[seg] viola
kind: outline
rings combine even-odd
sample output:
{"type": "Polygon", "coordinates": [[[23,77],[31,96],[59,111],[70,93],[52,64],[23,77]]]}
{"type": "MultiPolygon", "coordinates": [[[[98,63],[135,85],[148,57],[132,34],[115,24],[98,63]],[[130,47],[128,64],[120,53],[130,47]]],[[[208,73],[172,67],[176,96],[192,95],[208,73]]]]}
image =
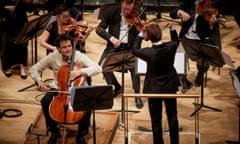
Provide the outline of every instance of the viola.
{"type": "Polygon", "coordinates": [[[134,10],[129,13],[131,14],[129,14],[125,17],[125,21],[129,24],[136,27],[136,28],[139,32],[142,31],[143,27],[148,23],[145,21],[140,19],[141,14],[142,16],[143,11],[140,13],[138,13],[138,12],[134,10]]]}
{"type": "MultiPolygon", "coordinates": [[[[49,112],[52,119],[58,122],[68,124],[73,124],[78,122],[84,117],[85,113],[84,111],[79,111],[77,112],[73,111],[73,109],[70,103],[70,98],[69,93],[66,92],[69,91],[69,88],[67,83],[69,82],[69,74],[71,67],[71,65],[67,64],[68,65],[63,65],[59,70],[57,75],[59,87],[62,92],[60,92],[56,97],[55,95],[49,107],[49,112]]],[[[73,86],[81,86],[85,84],[86,78],[85,76],[82,76],[72,82],[73,86]]],[[[75,65],[74,68],[75,69],[79,69],[80,67],[75,65]]]]}
{"type": "Polygon", "coordinates": [[[213,7],[212,6],[212,2],[209,0],[202,0],[204,1],[200,2],[197,8],[197,12],[199,15],[203,15],[206,20],[208,21],[210,20],[212,15],[215,14],[213,15],[218,16],[219,13],[218,10],[213,7]]]}

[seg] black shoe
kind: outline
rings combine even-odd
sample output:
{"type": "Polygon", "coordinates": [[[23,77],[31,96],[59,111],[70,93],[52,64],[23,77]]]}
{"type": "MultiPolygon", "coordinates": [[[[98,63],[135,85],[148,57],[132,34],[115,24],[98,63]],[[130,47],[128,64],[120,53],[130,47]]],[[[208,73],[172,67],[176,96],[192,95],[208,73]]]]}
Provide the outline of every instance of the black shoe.
{"type": "Polygon", "coordinates": [[[139,110],[140,109],[144,106],[141,98],[135,98],[136,106],[139,110]]]}
{"type": "Polygon", "coordinates": [[[7,77],[11,77],[12,76],[12,72],[10,71],[3,71],[4,75],[7,77]]]}
{"type": "Polygon", "coordinates": [[[58,138],[60,138],[60,133],[53,133],[48,141],[48,144],[56,144],[58,138]]]}
{"type": "Polygon", "coordinates": [[[86,144],[84,137],[81,135],[77,135],[76,140],[76,144],[86,144]]]}
{"type": "Polygon", "coordinates": [[[199,71],[197,75],[197,76],[194,82],[194,85],[197,87],[201,86],[201,79],[199,71]]]}
{"type": "Polygon", "coordinates": [[[22,74],[20,75],[22,79],[26,79],[27,77],[27,75],[24,75],[22,74]]]}
{"type": "Polygon", "coordinates": [[[186,79],[184,79],[183,81],[182,79],[182,84],[183,88],[182,92],[184,93],[188,90],[192,88],[192,83],[186,79]]]}
{"type": "Polygon", "coordinates": [[[122,90],[121,87],[116,87],[114,90],[114,95],[112,96],[116,97],[120,94],[122,90]]]}
{"type": "Polygon", "coordinates": [[[196,79],[194,84],[196,87],[200,87],[201,85],[201,84],[200,80],[196,79]]]}

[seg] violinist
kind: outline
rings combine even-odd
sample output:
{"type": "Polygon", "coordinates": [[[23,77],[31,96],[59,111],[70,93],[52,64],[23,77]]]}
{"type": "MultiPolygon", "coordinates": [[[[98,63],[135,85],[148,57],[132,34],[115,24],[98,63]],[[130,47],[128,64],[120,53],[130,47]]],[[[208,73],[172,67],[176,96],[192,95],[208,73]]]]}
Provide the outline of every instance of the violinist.
{"type": "MultiPolygon", "coordinates": [[[[76,49],[84,53],[86,52],[85,47],[86,44],[85,41],[87,38],[89,34],[90,31],[91,33],[90,27],[88,30],[87,28],[85,32],[80,31],[76,31],[73,29],[66,29],[66,26],[71,25],[82,19],[82,18],[77,9],[73,7],[69,9],[65,4],[58,4],[55,10],[56,20],[49,24],[40,37],[40,46],[47,49],[47,54],[56,50],[56,46],[55,41],[57,36],[61,34],[68,34],[73,37],[76,43],[76,49]],[[77,32],[77,36],[76,34],[77,32]]],[[[90,86],[91,84],[91,77],[87,77],[87,81],[90,86]]]]}
{"type": "MultiPolygon", "coordinates": [[[[182,21],[182,27],[180,33],[180,39],[186,39],[190,40],[207,44],[209,44],[221,47],[220,37],[218,24],[217,19],[218,14],[216,10],[211,5],[211,1],[209,0],[184,0],[176,9],[170,12],[170,16],[175,19],[180,18],[182,21]]],[[[200,86],[201,84],[200,74],[201,71],[205,72],[209,69],[209,64],[205,62],[202,70],[201,66],[201,62],[197,60],[197,68],[198,72],[194,82],[195,86],[200,86]]],[[[192,84],[188,82],[186,85],[190,88],[192,84]]],[[[180,78],[181,81],[183,79],[186,80],[186,76],[180,78]]]]}
{"type": "MultiPolygon", "coordinates": [[[[56,17],[56,21],[54,21],[50,24],[48,26],[41,35],[40,42],[41,47],[46,48],[47,50],[47,54],[55,50],[56,50],[55,41],[56,37],[61,34],[65,34],[67,33],[71,35],[72,37],[79,36],[81,36],[76,38],[77,42],[76,40],[77,45],[76,49],[79,50],[84,53],[86,52],[85,47],[85,41],[88,36],[87,33],[85,36],[83,31],[76,31],[80,34],[81,32],[81,35],[75,35],[73,31],[71,31],[75,29],[65,29],[65,26],[70,25],[71,25],[76,22],[82,20],[82,18],[79,11],[75,7],[69,8],[64,4],[60,4],[56,6],[55,13],[56,17]]],[[[91,31],[92,30],[87,29],[87,30],[91,31]]]]}
{"type": "MultiPolygon", "coordinates": [[[[133,43],[138,33],[139,33],[135,26],[126,22],[126,17],[132,13],[130,12],[135,12],[135,0],[121,0],[121,2],[120,6],[114,7],[111,8],[106,10],[104,17],[99,24],[96,29],[96,33],[105,40],[107,41],[107,44],[105,49],[103,52],[99,61],[99,64],[101,64],[108,54],[121,51],[131,50],[132,48],[133,43]]],[[[114,85],[115,89],[114,90],[114,96],[116,97],[121,91],[121,86],[117,80],[113,72],[103,72],[104,77],[107,83],[110,84],[114,85]]],[[[134,68],[130,70],[131,74],[133,88],[136,94],[140,92],[140,84],[139,77],[136,76],[135,70],[134,68]]],[[[143,103],[140,97],[135,99],[137,109],[138,108],[142,108],[143,107],[143,103]]],[[[138,16],[134,18],[134,19],[138,17],[146,21],[146,17],[145,13],[140,15],[135,15],[138,16]]]]}
{"type": "MultiPolygon", "coordinates": [[[[57,50],[44,57],[30,68],[30,74],[33,80],[36,81],[40,91],[48,91],[41,101],[42,109],[45,116],[47,130],[51,132],[51,136],[49,140],[48,139],[48,144],[56,144],[57,139],[61,136],[57,126],[57,122],[52,119],[49,114],[49,106],[54,96],[57,96],[56,92],[50,92],[54,90],[59,90],[59,80],[57,76],[60,68],[65,65],[69,63],[69,59],[71,59],[72,53],[72,38],[64,34],[58,36],[56,40],[56,48],[57,50]],[[54,84],[50,87],[48,86],[42,81],[41,74],[47,68],[52,70],[54,75],[54,84]]],[[[75,55],[74,64],[81,67],[81,69],[75,69],[70,72],[70,79],[73,80],[79,76],[92,76],[101,73],[102,69],[99,65],[84,54],[78,51],[75,51],[75,55]]],[[[85,115],[81,121],[79,121],[78,131],[76,139],[76,144],[86,144],[83,136],[88,134],[89,124],[90,126],[90,121],[91,111],[87,111],[85,115]]]]}

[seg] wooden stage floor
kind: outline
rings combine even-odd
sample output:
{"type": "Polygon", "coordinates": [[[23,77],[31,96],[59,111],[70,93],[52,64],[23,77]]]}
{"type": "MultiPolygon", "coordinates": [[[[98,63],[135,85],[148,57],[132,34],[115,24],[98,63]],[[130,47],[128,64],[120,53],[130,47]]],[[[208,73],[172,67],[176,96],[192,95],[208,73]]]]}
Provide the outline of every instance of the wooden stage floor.
{"type": "MultiPolygon", "coordinates": [[[[220,113],[209,109],[203,108],[199,111],[199,120],[200,140],[201,144],[226,144],[226,140],[238,141],[239,109],[238,110],[239,99],[233,87],[231,77],[229,73],[232,69],[229,65],[224,65],[220,70],[220,74],[217,69],[210,67],[207,78],[207,85],[204,89],[204,104],[223,110],[220,113]]],[[[33,80],[29,77],[25,80],[20,79],[18,68],[13,71],[15,72],[11,78],[6,78],[1,71],[0,76],[0,110],[11,109],[17,109],[22,111],[22,115],[18,117],[4,117],[0,118],[0,144],[11,144],[32,143],[25,141],[29,138],[27,134],[30,125],[36,123],[41,108],[39,102],[44,93],[38,91],[35,85],[22,92],[18,92],[18,90],[33,84],[33,80]]],[[[131,144],[150,144],[152,140],[151,133],[140,131],[144,129],[147,131],[151,129],[150,120],[148,110],[147,99],[143,97],[144,107],[141,109],[137,109],[133,98],[128,98],[128,109],[133,111],[128,113],[128,117],[129,139],[131,135],[131,144]]],[[[194,117],[189,116],[194,110],[193,99],[178,99],[178,111],[180,130],[180,144],[194,144],[194,122],[194,117]]],[[[237,35],[240,35],[240,29],[236,24],[232,17],[226,17],[225,27],[221,26],[220,33],[221,31],[222,50],[230,56],[234,62],[235,67],[240,66],[240,49],[237,48],[240,42],[231,40],[237,35]]],[[[97,62],[98,61],[105,46],[106,42],[103,40],[93,31],[87,40],[87,55],[97,62]]],[[[112,140],[112,144],[123,144],[125,139],[124,135],[124,131],[122,127],[118,125],[112,140]]],[[[189,60],[189,69],[187,69],[187,75],[189,80],[193,82],[196,75],[196,69],[195,62],[189,60]]],[[[111,110],[102,110],[96,112],[103,112],[110,113],[121,109],[121,96],[114,98],[114,104],[111,110]]],[[[130,74],[126,72],[124,81],[125,93],[133,93],[130,76],[130,74]]],[[[93,85],[105,85],[106,83],[101,73],[91,78],[93,85]]],[[[84,17],[92,27],[97,25],[99,21],[95,19],[91,13],[85,13],[84,17]]],[[[102,122],[108,125],[111,121],[105,118],[101,118],[97,117],[96,123],[102,130],[102,122]]],[[[168,127],[164,110],[163,128],[166,133],[164,136],[166,143],[168,140],[168,134],[167,136],[168,127]]],[[[200,87],[194,87],[185,93],[187,94],[200,94],[200,87]]],[[[45,50],[38,45],[38,53],[37,58],[40,59],[45,55],[45,50]]],[[[29,42],[29,58],[28,69],[32,64],[32,46],[29,42]]],[[[167,29],[163,29],[163,40],[165,41],[169,40],[169,33],[167,29]]],[[[52,73],[48,70],[43,73],[43,79],[48,79],[52,77],[52,73]]],[[[163,14],[163,19],[158,22],[161,23],[168,19],[170,19],[167,14],[163,14]]],[[[113,130],[116,122],[114,121],[113,127],[104,127],[104,130],[113,130]]],[[[121,83],[121,73],[115,72],[117,78],[121,83]]],[[[143,46],[149,46],[150,42],[143,42],[143,46]]],[[[121,121],[121,113],[117,111],[117,116],[121,121]]],[[[178,31],[180,27],[177,23],[173,22],[178,31]]],[[[141,87],[143,84],[144,75],[141,78],[141,87]]],[[[99,139],[105,134],[102,134],[96,138],[99,139]]],[[[154,16],[148,16],[148,19],[152,19],[154,16]]],[[[47,137],[40,140],[46,141],[47,137]]],[[[40,127],[46,127],[42,123],[40,127]]],[[[93,142],[89,140],[88,144],[93,142]]],[[[36,137],[32,137],[36,141],[36,137]]]]}

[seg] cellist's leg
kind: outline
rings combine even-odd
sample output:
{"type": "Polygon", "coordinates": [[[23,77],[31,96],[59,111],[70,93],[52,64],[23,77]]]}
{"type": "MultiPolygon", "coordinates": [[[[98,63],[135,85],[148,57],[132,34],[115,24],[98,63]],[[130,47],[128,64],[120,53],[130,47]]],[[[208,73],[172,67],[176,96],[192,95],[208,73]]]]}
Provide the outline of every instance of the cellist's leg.
{"type": "MultiPolygon", "coordinates": [[[[51,137],[48,142],[48,144],[55,144],[57,140],[57,138],[61,137],[60,136],[60,133],[58,128],[57,127],[57,122],[53,120],[52,119],[49,114],[49,106],[53,98],[53,96],[55,96],[58,94],[55,92],[47,92],[47,94],[42,98],[41,102],[42,108],[45,118],[46,123],[47,131],[50,131],[52,133],[51,137]]],[[[55,88],[54,90],[56,91],[55,88]]]]}
{"type": "Polygon", "coordinates": [[[79,144],[84,144],[86,143],[83,136],[87,135],[89,130],[90,122],[91,114],[91,110],[87,110],[89,111],[86,111],[85,115],[78,125],[78,130],[76,139],[76,143],[79,144]]]}

